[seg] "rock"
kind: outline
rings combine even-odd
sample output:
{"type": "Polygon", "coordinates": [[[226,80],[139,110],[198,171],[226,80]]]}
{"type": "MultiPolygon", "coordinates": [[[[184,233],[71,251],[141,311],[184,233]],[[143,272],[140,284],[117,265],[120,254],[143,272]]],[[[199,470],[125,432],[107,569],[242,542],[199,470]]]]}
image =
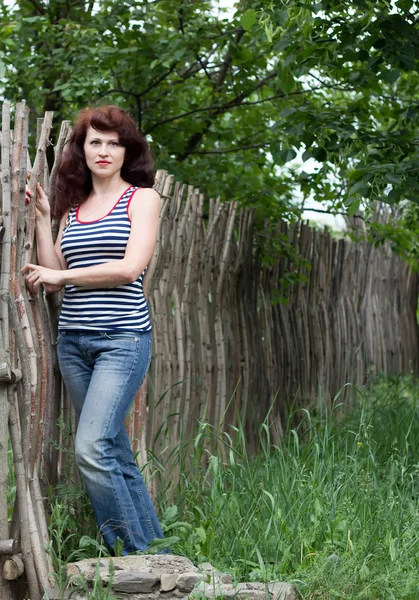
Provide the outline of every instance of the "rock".
{"type": "MultiPolygon", "coordinates": [[[[101,558],[99,562],[89,559],[68,565],[67,571],[74,583],[80,575],[88,582],[91,589],[96,576],[97,564],[100,578],[105,585],[109,582],[110,564],[111,560],[114,567],[112,594],[117,600],[186,600],[196,597],[220,600],[237,598],[239,600],[297,600],[297,591],[293,585],[279,582],[261,583],[243,583],[232,586],[232,575],[218,571],[209,563],[203,563],[197,568],[186,558],[173,555],[153,555],[129,556],[117,558],[101,558]]],[[[82,593],[71,589],[67,595],[73,600],[86,600],[82,593]]]]}
{"type": "Polygon", "coordinates": [[[262,583],[252,583],[239,583],[235,588],[236,593],[238,598],[245,598],[249,600],[256,600],[264,598],[264,599],[269,598],[269,593],[266,584],[262,583]]]}
{"type": "Polygon", "coordinates": [[[67,567],[67,574],[72,577],[75,576],[79,576],[81,573],[79,567],[74,563],[70,563],[67,567]]]}
{"type": "Polygon", "coordinates": [[[259,583],[242,583],[235,586],[228,584],[224,584],[214,581],[210,584],[202,581],[194,590],[197,594],[209,598],[216,598],[218,599],[235,597],[250,600],[265,600],[270,596],[272,600],[296,600],[297,594],[295,586],[289,584],[278,582],[273,582],[269,584],[259,583]]]}
{"type": "Polygon", "coordinates": [[[179,591],[188,593],[192,591],[197,583],[202,580],[202,574],[195,572],[188,572],[179,575],[177,582],[177,587],[179,591]]]}
{"type": "Polygon", "coordinates": [[[199,570],[209,576],[213,579],[217,580],[225,584],[233,584],[233,577],[229,574],[221,572],[215,569],[209,562],[205,562],[198,565],[199,570]]]}
{"type": "Polygon", "coordinates": [[[178,574],[176,573],[171,574],[167,573],[165,573],[161,575],[161,586],[160,588],[162,592],[165,592],[173,590],[176,586],[178,578],[178,574]]]}
{"type": "MultiPolygon", "coordinates": [[[[103,582],[107,582],[108,580],[110,561],[113,563],[115,572],[127,571],[155,573],[159,574],[166,573],[174,573],[197,572],[199,571],[188,558],[167,554],[160,555],[151,555],[129,556],[114,558],[101,558],[99,572],[103,582]]],[[[97,561],[90,559],[85,559],[74,563],[70,563],[67,568],[67,572],[72,576],[77,575],[82,575],[88,582],[95,581],[97,561]]]]}
{"type": "Polygon", "coordinates": [[[280,582],[271,582],[268,584],[268,588],[271,595],[271,600],[296,600],[297,596],[297,590],[295,586],[291,584],[280,582]]]}
{"type": "Polygon", "coordinates": [[[232,585],[222,584],[209,585],[208,583],[202,582],[195,588],[194,592],[199,596],[207,598],[215,598],[219,600],[226,598],[235,597],[237,593],[235,588],[232,585]]]}
{"type": "Polygon", "coordinates": [[[153,592],[160,582],[160,575],[145,572],[123,571],[119,571],[114,577],[112,588],[112,590],[116,592],[133,593],[148,593],[153,592]]]}

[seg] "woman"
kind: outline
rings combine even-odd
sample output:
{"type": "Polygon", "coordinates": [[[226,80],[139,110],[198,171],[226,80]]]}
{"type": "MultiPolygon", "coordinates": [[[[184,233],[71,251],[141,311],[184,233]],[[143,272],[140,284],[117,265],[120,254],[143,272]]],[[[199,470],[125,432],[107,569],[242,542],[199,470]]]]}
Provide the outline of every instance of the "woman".
{"type": "Polygon", "coordinates": [[[155,248],[160,204],[159,194],[151,187],[154,182],[151,156],[146,141],[129,116],[115,105],[84,110],[80,113],[60,165],[53,194],[55,215],[60,218],[60,227],[55,246],[52,239],[49,201],[38,183],[36,197],[36,234],[39,265],[27,264],[23,270],[28,288],[35,294],[42,283],[47,291],[56,291],[65,285],[65,293],[59,320],[57,350],[61,373],[79,419],[75,443],[76,459],[102,535],[111,552],[118,537],[124,542],[123,554],[146,550],[152,540],[163,536],[154,508],[134,459],[124,424],[124,419],[148,369],[152,351],[151,322],[142,287],[143,275],[155,248]]]}

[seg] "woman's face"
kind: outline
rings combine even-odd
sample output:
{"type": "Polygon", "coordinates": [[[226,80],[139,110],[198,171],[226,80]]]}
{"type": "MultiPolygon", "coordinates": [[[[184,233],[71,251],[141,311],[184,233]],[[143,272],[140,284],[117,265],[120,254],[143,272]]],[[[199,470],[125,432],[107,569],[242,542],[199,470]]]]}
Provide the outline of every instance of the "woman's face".
{"type": "Polygon", "coordinates": [[[84,151],[87,166],[93,174],[99,177],[109,177],[120,171],[124,162],[125,152],[125,148],[119,144],[119,134],[116,132],[102,132],[94,129],[93,127],[89,126],[84,144],[84,151]]]}

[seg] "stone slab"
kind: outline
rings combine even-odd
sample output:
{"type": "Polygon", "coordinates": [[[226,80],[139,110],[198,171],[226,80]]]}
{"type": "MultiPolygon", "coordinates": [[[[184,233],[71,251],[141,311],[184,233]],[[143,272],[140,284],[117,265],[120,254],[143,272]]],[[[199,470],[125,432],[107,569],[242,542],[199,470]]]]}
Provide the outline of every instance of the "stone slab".
{"type": "Polygon", "coordinates": [[[144,593],[150,593],[160,587],[160,576],[154,573],[129,571],[120,571],[114,575],[114,578],[112,586],[112,590],[116,592],[133,593],[139,592],[144,593]]]}
{"type": "Polygon", "coordinates": [[[192,591],[197,583],[198,583],[202,580],[203,576],[200,572],[193,572],[191,573],[184,573],[179,575],[177,582],[177,587],[180,592],[188,593],[192,591]]]}
{"type": "Polygon", "coordinates": [[[202,582],[198,584],[194,591],[198,594],[208,598],[227,599],[232,597],[243,598],[247,598],[247,600],[296,600],[297,596],[297,591],[294,585],[280,582],[272,582],[268,584],[262,583],[240,583],[235,586],[230,584],[223,584],[214,580],[210,583],[202,582]]]}
{"type": "MultiPolygon", "coordinates": [[[[154,555],[129,556],[118,558],[101,558],[99,562],[99,573],[104,585],[109,581],[110,560],[114,564],[114,577],[112,595],[118,600],[175,600],[203,598],[222,600],[237,598],[241,600],[297,600],[297,591],[295,586],[282,582],[258,583],[254,582],[232,585],[232,575],[215,570],[210,563],[203,563],[197,568],[186,558],[174,555],[154,555]]],[[[67,570],[72,579],[80,575],[92,586],[96,576],[97,559],[87,559],[68,565],[67,570]]],[[[72,590],[71,600],[85,600],[83,595],[72,590]]]]}
{"type": "Polygon", "coordinates": [[[174,574],[165,573],[160,575],[161,583],[160,590],[163,592],[167,592],[172,590],[176,588],[177,582],[179,575],[174,573],[174,574]]]}
{"type": "MultiPolygon", "coordinates": [[[[111,560],[114,566],[115,574],[119,571],[124,571],[156,573],[160,575],[164,573],[172,573],[199,572],[198,568],[187,558],[175,555],[165,554],[160,555],[151,555],[129,556],[115,558],[103,557],[100,560],[99,570],[102,581],[107,582],[109,578],[109,566],[111,560]]],[[[67,568],[67,573],[72,576],[82,575],[88,582],[94,581],[96,574],[97,559],[86,559],[69,564],[67,568]]]]}

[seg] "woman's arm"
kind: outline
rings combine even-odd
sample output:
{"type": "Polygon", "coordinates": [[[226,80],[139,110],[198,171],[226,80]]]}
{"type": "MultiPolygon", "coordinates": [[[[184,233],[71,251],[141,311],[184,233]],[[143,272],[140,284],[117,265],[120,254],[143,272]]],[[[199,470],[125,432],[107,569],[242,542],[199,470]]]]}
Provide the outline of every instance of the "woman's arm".
{"type": "MultiPolygon", "coordinates": [[[[41,266],[51,269],[59,270],[67,268],[66,262],[62,254],[60,246],[64,225],[68,215],[68,210],[63,216],[60,223],[59,233],[55,245],[53,241],[51,227],[50,205],[47,197],[40,184],[37,184],[36,193],[36,205],[35,209],[37,249],[38,261],[41,266]]],[[[27,197],[30,201],[29,193],[27,191],[27,197]]]]}
{"type": "Polygon", "coordinates": [[[26,276],[26,281],[29,288],[36,292],[41,284],[60,286],[71,284],[79,286],[92,288],[101,287],[114,287],[135,281],[147,266],[152,256],[156,243],[158,223],[160,208],[160,198],[157,192],[150,188],[141,188],[135,192],[130,204],[131,230],[124,257],[125,258],[89,267],[59,270],[31,264],[26,264],[22,271],[26,276]]]}

